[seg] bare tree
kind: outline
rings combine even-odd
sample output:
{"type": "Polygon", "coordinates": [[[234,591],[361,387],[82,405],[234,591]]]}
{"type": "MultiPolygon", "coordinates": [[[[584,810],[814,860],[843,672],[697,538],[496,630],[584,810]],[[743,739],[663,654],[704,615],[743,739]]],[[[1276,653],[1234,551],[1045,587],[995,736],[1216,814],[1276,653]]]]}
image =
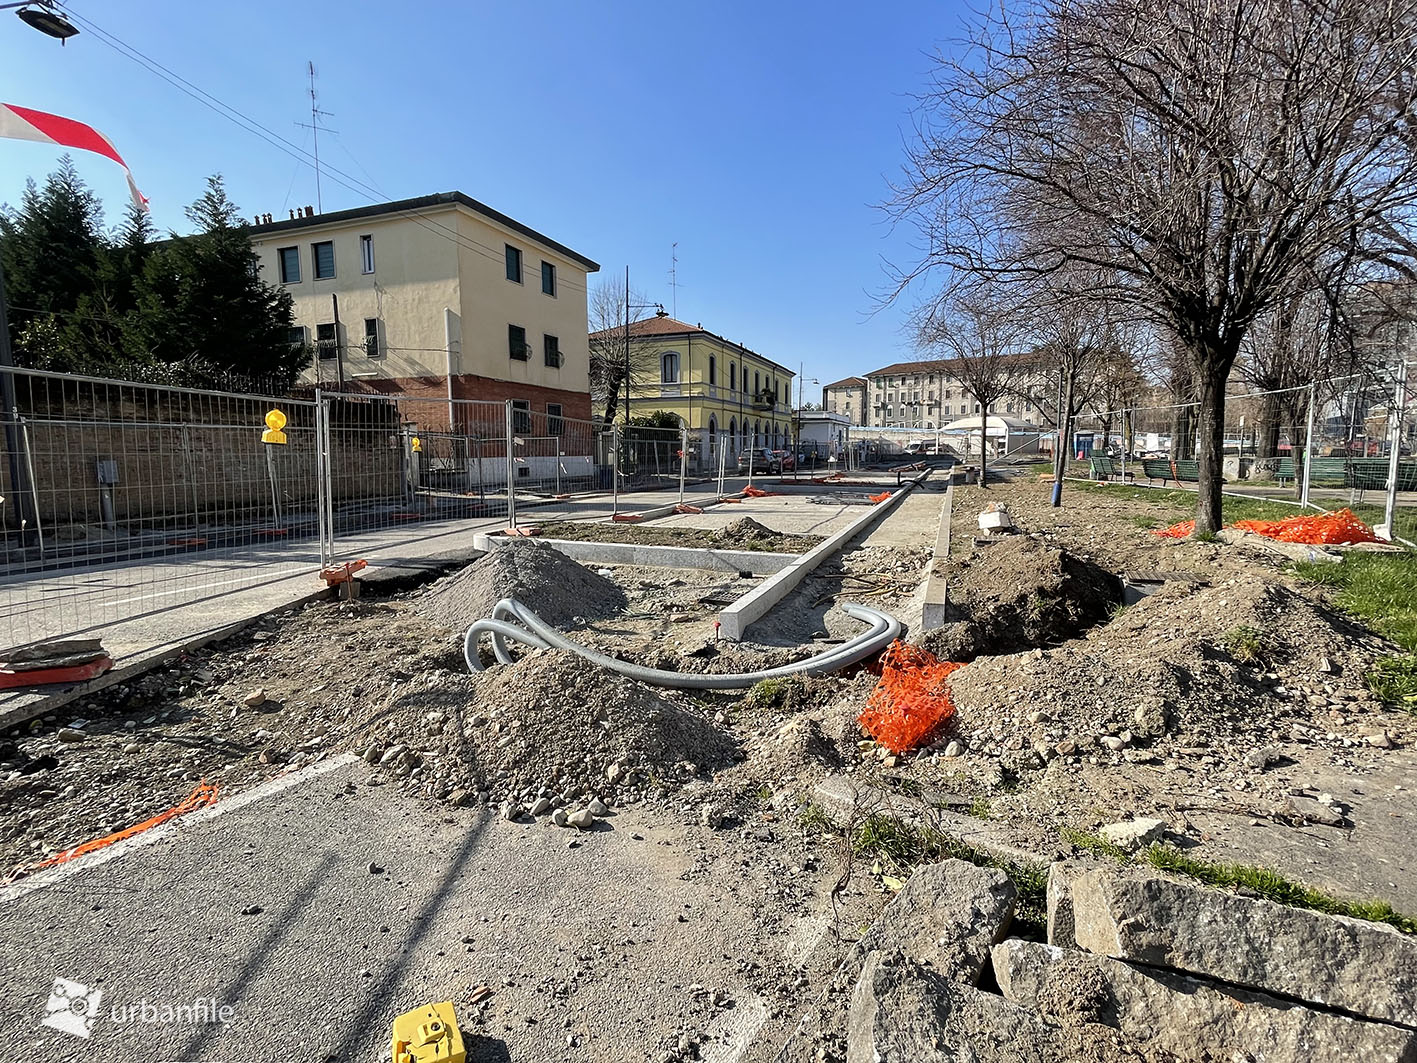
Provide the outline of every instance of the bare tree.
{"type": "Polygon", "coordinates": [[[948,362],[947,372],[961,382],[980,407],[980,484],[987,487],[988,419],[992,409],[1002,397],[1010,392],[1016,378],[1030,362],[1020,356],[1017,346],[1022,331],[1017,307],[988,298],[981,290],[958,294],[948,305],[940,306],[920,325],[922,345],[948,362]]]}
{"type": "MultiPolygon", "coordinates": [[[[588,303],[590,388],[594,404],[603,404],[603,424],[613,424],[622,396],[626,390],[627,373],[632,385],[635,378],[658,372],[655,354],[641,345],[626,342],[627,299],[624,279],[611,276],[591,290],[588,303]]],[[[642,306],[648,302],[643,294],[631,289],[628,303],[642,306]]],[[[630,321],[632,334],[634,319],[632,315],[630,321]]]]}
{"type": "Polygon", "coordinates": [[[979,17],[962,59],[943,56],[917,114],[918,133],[890,208],[897,218],[917,224],[926,244],[921,261],[899,272],[891,299],[937,268],[1007,281],[1081,262],[1116,278],[1104,294],[1173,334],[1188,358],[1199,400],[1200,477],[1196,527],[1210,533],[1220,525],[1222,436],[1226,382],[1254,320],[1299,286],[1298,278],[1340,260],[1407,267],[1415,249],[1406,231],[1417,200],[1413,121],[1417,116],[1417,0],[1372,4],[1362,0],[1023,0],[979,17]]]}

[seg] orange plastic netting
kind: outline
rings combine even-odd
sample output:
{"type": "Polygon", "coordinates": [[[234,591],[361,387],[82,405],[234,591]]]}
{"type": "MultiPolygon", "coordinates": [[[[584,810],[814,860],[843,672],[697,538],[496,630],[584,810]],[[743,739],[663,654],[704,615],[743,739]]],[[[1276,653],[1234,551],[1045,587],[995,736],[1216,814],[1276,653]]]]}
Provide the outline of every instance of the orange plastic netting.
{"type": "Polygon", "coordinates": [[[886,651],[881,660],[881,676],[858,720],[873,739],[896,754],[902,754],[918,747],[933,735],[955,711],[945,679],[962,664],[939,660],[927,651],[897,640],[886,651]]]}
{"type": "Polygon", "coordinates": [[[1299,516],[1276,521],[1244,520],[1234,523],[1235,528],[1284,542],[1324,545],[1361,543],[1379,541],[1370,526],[1355,516],[1350,509],[1345,508],[1329,513],[1299,516]]]}
{"type": "Polygon", "coordinates": [[[1179,539],[1188,537],[1194,532],[1196,524],[1195,520],[1188,520],[1176,524],[1164,529],[1159,529],[1152,533],[1158,537],[1179,539]]]}
{"type": "Polygon", "coordinates": [[[892,493],[891,491],[886,491],[877,495],[867,495],[871,502],[877,504],[890,498],[892,493]]]}
{"type": "Polygon", "coordinates": [[[745,497],[766,497],[774,493],[752,486],[747,486],[742,493],[745,497]]]}
{"type": "MultiPolygon", "coordinates": [[[[1353,514],[1351,510],[1345,508],[1333,512],[1296,516],[1275,521],[1257,520],[1243,520],[1229,526],[1283,542],[1322,545],[1349,544],[1380,541],[1369,526],[1353,514]]],[[[1191,535],[1195,529],[1195,520],[1188,520],[1152,533],[1159,537],[1180,539],[1191,535]]]]}
{"type": "Polygon", "coordinates": [[[149,819],[109,835],[86,842],[24,869],[28,873],[64,863],[137,835],[196,809],[215,803],[220,788],[216,785],[203,782],[177,805],[149,819]]]}

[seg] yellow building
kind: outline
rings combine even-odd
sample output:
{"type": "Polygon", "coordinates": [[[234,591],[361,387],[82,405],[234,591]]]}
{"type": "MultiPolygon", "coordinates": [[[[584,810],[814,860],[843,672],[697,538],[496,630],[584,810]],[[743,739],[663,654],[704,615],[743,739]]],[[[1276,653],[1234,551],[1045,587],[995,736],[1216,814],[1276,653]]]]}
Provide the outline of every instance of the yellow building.
{"type": "MultiPolygon", "coordinates": [[[[785,367],[749,349],[702,328],[661,314],[630,324],[632,383],[630,394],[630,416],[636,417],[662,410],[673,414],[692,432],[703,447],[702,457],[715,460],[719,446],[727,446],[728,460],[733,461],[740,450],[751,446],[784,448],[791,438],[793,373],[785,367]]],[[[624,404],[620,403],[619,416],[624,418],[624,404]]]]}
{"type": "Polygon", "coordinates": [[[277,222],[267,217],[248,231],[264,277],[292,293],[296,325],[291,341],[315,347],[317,357],[303,381],[348,391],[408,395],[429,399],[426,421],[450,416],[451,399],[512,400],[515,409],[553,420],[590,417],[587,335],[587,274],[598,269],[596,262],[457,191],[324,214],[305,209],[277,222]]]}

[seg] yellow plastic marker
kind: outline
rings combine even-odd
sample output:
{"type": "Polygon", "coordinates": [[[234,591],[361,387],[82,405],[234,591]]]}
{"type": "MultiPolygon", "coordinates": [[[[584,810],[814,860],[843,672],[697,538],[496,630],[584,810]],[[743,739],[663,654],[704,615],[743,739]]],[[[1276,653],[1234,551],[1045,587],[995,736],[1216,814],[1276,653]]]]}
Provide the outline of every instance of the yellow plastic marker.
{"type": "Polygon", "coordinates": [[[288,439],[282,430],[288,422],[285,414],[277,408],[273,408],[265,417],[266,429],[262,434],[262,442],[268,444],[286,444],[288,439]]]}
{"type": "Polygon", "coordinates": [[[466,1063],[466,1054],[461,1033],[457,1026],[453,1003],[445,1001],[423,1006],[395,1017],[392,1027],[392,1063],[466,1063]]]}
{"type": "Polygon", "coordinates": [[[414,453],[421,452],[422,448],[422,442],[420,437],[415,435],[411,437],[411,448],[414,453]]]}

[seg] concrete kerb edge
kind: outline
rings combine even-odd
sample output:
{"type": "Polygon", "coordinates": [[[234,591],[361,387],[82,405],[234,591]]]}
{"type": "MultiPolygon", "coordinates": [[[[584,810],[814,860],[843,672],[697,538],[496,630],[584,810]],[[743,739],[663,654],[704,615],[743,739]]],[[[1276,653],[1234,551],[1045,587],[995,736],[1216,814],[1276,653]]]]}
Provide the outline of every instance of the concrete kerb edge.
{"type": "Polygon", "coordinates": [[[498,549],[513,549],[535,542],[551,547],[579,562],[673,568],[694,568],[738,573],[746,571],[759,575],[773,575],[795,563],[801,555],[750,551],[736,551],[707,548],[656,546],[639,544],[504,536],[491,533],[475,533],[474,546],[487,551],[498,549]]]}
{"type": "Polygon", "coordinates": [[[928,631],[944,626],[948,608],[948,586],[946,577],[936,573],[936,562],[949,560],[951,537],[953,480],[947,488],[941,514],[940,528],[924,585],[924,600],[922,612],[922,629],[928,631]]]}
{"type": "Polygon", "coordinates": [[[323,588],[252,614],[184,641],[141,654],[96,678],[41,697],[37,700],[8,708],[0,708],[0,733],[49,714],[71,702],[141,675],[172,659],[230,637],[246,627],[274,613],[331,597],[335,592],[330,588],[323,588]]]}
{"type": "Polygon", "coordinates": [[[882,520],[899,505],[908,494],[929,476],[928,468],[918,477],[897,488],[889,499],[875,505],[849,524],[832,535],[761,585],[718,614],[721,637],[730,641],[740,641],[747,627],[760,618],[789,593],[812,571],[828,558],[839,552],[845,544],[882,520]]]}

